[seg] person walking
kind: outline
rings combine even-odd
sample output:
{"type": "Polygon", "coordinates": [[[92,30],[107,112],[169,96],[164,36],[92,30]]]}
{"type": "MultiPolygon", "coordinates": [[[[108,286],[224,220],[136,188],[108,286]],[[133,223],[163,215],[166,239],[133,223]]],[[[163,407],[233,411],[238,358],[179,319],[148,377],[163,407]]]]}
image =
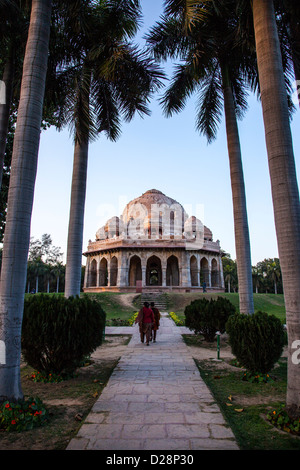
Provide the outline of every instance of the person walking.
{"type": "Polygon", "coordinates": [[[159,310],[155,307],[155,303],[153,302],[151,302],[151,308],[153,312],[154,316],[154,322],[152,326],[152,336],[153,342],[156,342],[156,335],[160,325],[160,318],[161,316],[159,310]]]}
{"type": "Polygon", "coordinates": [[[146,336],[146,343],[148,347],[149,345],[152,329],[152,325],[154,322],[154,314],[151,308],[149,308],[149,303],[145,301],[143,308],[141,309],[140,310],[135,322],[139,324],[139,328],[141,337],[141,342],[144,343],[144,340],[146,336]]]}

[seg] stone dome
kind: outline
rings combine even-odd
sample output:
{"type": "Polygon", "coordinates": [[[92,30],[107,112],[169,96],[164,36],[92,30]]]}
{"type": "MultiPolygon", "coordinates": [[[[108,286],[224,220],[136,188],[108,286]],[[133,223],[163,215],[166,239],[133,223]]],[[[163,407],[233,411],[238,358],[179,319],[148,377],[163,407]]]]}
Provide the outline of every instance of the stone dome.
{"type": "Polygon", "coordinates": [[[121,217],[124,222],[128,221],[131,219],[142,219],[147,221],[155,211],[156,207],[159,207],[160,210],[164,209],[175,210],[180,210],[183,215],[185,221],[188,216],[185,211],[183,206],[174,199],[170,198],[160,191],[155,189],[151,189],[144,193],[139,197],[136,198],[129,202],[125,208],[121,217]]]}
{"type": "Polygon", "coordinates": [[[123,212],[121,218],[125,226],[136,226],[140,227],[144,234],[149,233],[151,229],[153,235],[156,226],[157,235],[163,232],[166,236],[170,231],[170,220],[172,220],[173,227],[171,230],[174,235],[182,235],[184,228],[184,223],[188,216],[182,205],[175,200],[167,196],[159,190],[151,189],[144,193],[139,197],[134,199],[128,203],[123,212]]]}
{"type": "Polygon", "coordinates": [[[96,234],[96,240],[101,240],[110,239],[116,237],[117,237],[122,233],[123,229],[123,222],[116,216],[114,216],[107,221],[105,225],[98,230],[96,234]]]}
{"type": "Polygon", "coordinates": [[[202,222],[194,216],[190,216],[185,222],[184,226],[185,236],[188,238],[192,238],[196,236],[196,233],[201,234],[202,237],[204,234],[204,227],[202,222]]]}

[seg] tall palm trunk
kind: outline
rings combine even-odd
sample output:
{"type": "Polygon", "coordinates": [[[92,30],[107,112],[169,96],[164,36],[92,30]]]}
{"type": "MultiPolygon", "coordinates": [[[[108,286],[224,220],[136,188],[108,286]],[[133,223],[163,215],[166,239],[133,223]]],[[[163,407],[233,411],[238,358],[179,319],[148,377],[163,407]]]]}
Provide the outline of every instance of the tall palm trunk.
{"type": "Polygon", "coordinates": [[[10,113],[11,105],[13,90],[14,68],[14,51],[13,46],[11,46],[9,56],[5,64],[3,76],[3,82],[5,83],[6,99],[5,103],[3,104],[0,103],[0,191],[2,186],[3,170],[4,161],[6,146],[8,130],[10,113]]]}
{"type": "Polygon", "coordinates": [[[299,194],[294,157],[292,137],[290,127],[287,100],[279,41],[275,18],[273,1],[267,0],[253,0],[253,14],[258,65],[266,143],[267,149],[272,193],[275,224],[280,262],[282,274],[288,334],[288,373],[287,408],[300,411],[300,383],[299,364],[293,362],[294,342],[300,339],[300,215],[299,194]]]}
{"type": "Polygon", "coordinates": [[[20,380],[21,334],[28,253],[30,238],[30,228],[39,145],[48,55],[52,0],[33,0],[31,14],[29,31],[24,61],[20,100],[13,150],[8,202],[8,207],[4,240],[0,290],[0,336],[2,352],[0,358],[0,401],[8,399],[14,401],[23,398],[20,380]]]}
{"type": "Polygon", "coordinates": [[[254,314],[252,269],[249,232],[243,171],[239,135],[235,110],[232,90],[226,69],[224,66],[222,71],[223,79],[223,89],[227,139],[228,152],[229,156],[231,184],[232,192],[234,223],[236,252],[238,281],[239,301],[240,312],[246,314],[254,314]]]}
{"type": "Polygon", "coordinates": [[[66,272],[65,279],[65,297],[80,295],[81,279],[82,255],[84,218],[86,191],[87,168],[88,162],[88,142],[80,142],[76,141],[75,145],[72,182],[70,211],[67,248],[66,272]]]}
{"type": "Polygon", "coordinates": [[[90,99],[91,71],[89,67],[84,64],[82,71],[81,81],[79,87],[75,109],[75,115],[77,112],[77,121],[75,127],[75,140],[71,197],[68,234],[65,285],[65,297],[80,295],[81,283],[82,257],[84,220],[88,159],[90,124],[90,99]]]}

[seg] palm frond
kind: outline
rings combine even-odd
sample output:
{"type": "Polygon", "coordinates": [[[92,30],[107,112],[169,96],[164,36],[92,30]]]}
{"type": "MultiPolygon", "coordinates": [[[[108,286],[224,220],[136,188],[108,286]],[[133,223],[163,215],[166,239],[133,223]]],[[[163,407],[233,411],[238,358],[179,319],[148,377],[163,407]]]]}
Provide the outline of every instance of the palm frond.
{"type": "Polygon", "coordinates": [[[168,117],[172,115],[174,112],[177,113],[181,111],[185,107],[186,101],[192,94],[195,90],[197,86],[197,81],[190,68],[185,65],[177,65],[172,79],[171,84],[163,96],[160,100],[160,104],[162,105],[164,114],[168,117]]]}
{"type": "Polygon", "coordinates": [[[215,66],[206,76],[201,82],[201,87],[199,84],[199,97],[197,107],[196,130],[205,135],[209,144],[216,138],[217,132],[223,113],[223,103],[222,82],[218,65],[216,63],[215,66]]]}
{"type": "Polygon", "coordinates": [[[112,85],[104,80],[93,81],[91,92],[92,100],[91,106],[94,112],[95,119],[94,120],[94,125],[98,134],[104,132],[110,140],[115,141],[117,140],[121,132],[120,125],[120,119],[118,105],[112,85]]]}
{"type": "Polygon", "coordinates": [[[183,30],[182,26],[182,22],[175,18],[168,18],[162,15],[161,21],[156,24],[145,37],[148,49],[157,60],[166,60],[169,58],[173,58],[184,57],[189,50],[190,40],[188,36],[182,34],[183,30]]]}
{"type": "Polygon", "coordinates": [[[212,0],[202,0],[204,1],[196,0],[165,0],[164,5],[166,15],[177,18],[184,18],[184,29],[186,33],[199,22],[203,21],[209,14],[207,7],[212,0]]]}

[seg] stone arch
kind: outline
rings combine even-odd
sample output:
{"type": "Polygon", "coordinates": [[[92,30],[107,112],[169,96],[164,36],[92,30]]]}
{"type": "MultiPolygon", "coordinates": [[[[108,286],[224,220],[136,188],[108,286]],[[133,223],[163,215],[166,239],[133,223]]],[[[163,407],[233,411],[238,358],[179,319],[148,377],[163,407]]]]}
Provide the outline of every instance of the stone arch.
{"type": "Polygon", "coordinates": [[[97,263],[96,259],[93,259],[91,262],[90,266],[89,281],[89,287],[93,287],[97,286],[97,263]]]}
{"type": "Polygon", "coordinates": [[[195,255],[192,255],[190,259],[190,270],[191,282],[191,286],[199,286],[199,271],[197,259],[195,255]]]}
{"type": "Polygon", "coordinates": [[[147,263],[146,274],[146,285],[151,286],[161,286],[162,284],[162,271],[161,262],[160,258],[154,255],[153,255],[148,259],[147,263]]]}
{"type": "Polygon", "coordinates": [[[136,286],[136,282],[142,280],[142,276],[141,259],[139,256],[135,255],[130,258],[130,260],[128,274],[128,282],[129,286],[136,286]]]}
{"type": "Polygon", "coordinates": [[[116,256],[115,256],[111,259],[110,266],[110,286],[115,286],[117,285],[118,269],[118,260],[116,256]]]}
{"type": "Polygon", "coordinates": [[[99,277],[99,286],[107,286],[108,284],[108,263],[106,258],[104,257],[103,257],[100,262],[99,277]]]}
{"type": "Polygon", "coordinates": [[[209,283],[209,266],[207,258],[203,257],[201,260],[200,265],[200,281],[202,286],[203,284],[204,281],[208,287],[209,283]]]}
{"type": "Polygon", "coordinates": [[[211,281],[212,287],[218,287],[219,285],[219,274],[218,263],[216,259],[214,257],[211,262],[211,281]]]}
{"type": "Polygon", "coordinates": [[[178,259],[175,255],[171,255],[167,260],[166,280],[167,286],[179,286],[179,268],[178,259]]]}

